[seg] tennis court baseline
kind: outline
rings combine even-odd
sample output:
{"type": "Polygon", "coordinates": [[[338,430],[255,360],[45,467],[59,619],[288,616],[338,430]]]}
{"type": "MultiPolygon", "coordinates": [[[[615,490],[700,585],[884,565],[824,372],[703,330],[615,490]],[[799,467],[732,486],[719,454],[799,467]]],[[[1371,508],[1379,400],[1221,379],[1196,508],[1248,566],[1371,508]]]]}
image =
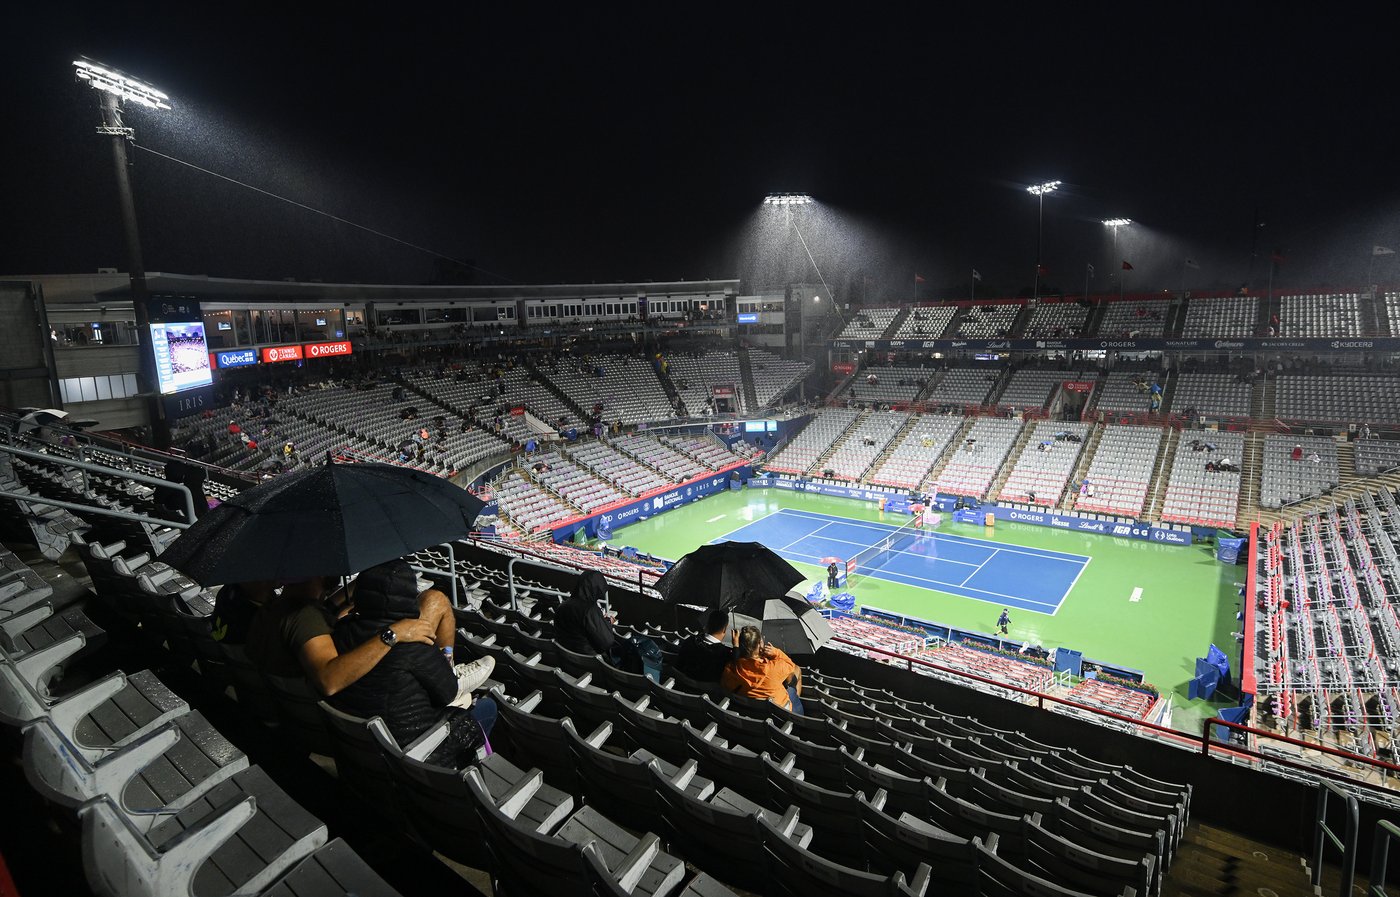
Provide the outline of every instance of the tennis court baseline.
{"type": "Polygon", "coordinates": [[[911,537],[902,532],[891,550],[879,551],[882,544],[901,528],[897,526],[783,508],[716,539],[760,542],[788,560],[817,565],[826,557],[872,557],[856,574],[1052,616],[1056,613],[1091,558],[1083,556],[1035,548],[1008,545],[935,531],[922,531],[911,537]]]}

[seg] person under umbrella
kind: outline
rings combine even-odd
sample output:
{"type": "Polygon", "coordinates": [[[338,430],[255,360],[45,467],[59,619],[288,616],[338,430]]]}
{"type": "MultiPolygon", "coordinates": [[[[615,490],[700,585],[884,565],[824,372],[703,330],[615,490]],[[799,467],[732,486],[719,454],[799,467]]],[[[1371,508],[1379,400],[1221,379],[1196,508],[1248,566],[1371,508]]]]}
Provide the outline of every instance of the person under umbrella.
{"type": "Polygon", "coordinates": [[[681,558],[654,586],[668,602],[688,604],[708,609],[732,607],[750,591],[765,595],[781,595],[807,579],[789,563],[766,546],[756,542],[726,541],[700,547],[681,558]]]}
{"type": "Polygon", "coordinates": [[[710,612],[705,618],[704,632],[694,634],[682,642],[671,668],[676,672],[698,683],[718,683],[722,677],[724,669],[734,656],[734,645],[737,634],[731,630],[729,611],[718,609],[710,612]]]}
{"type": "MultiPolygon", "coordinates": [[[[472,700],[471,692],[487,680],[495,662],[490,656],[454,668],[432,645],[410,642],[396,643],[372,669],[330,699],[335,708],[363,718],[381,717],[400,746],[411,743],[442,718],[448,723],[448,736],[425,758],[427,763],[460,769],[474,762],[496,719],[498,709],[490,696],[472,700]]],[[[336,622],[331,637],[336,649],[348,653],[396,622],[417,617],[419,612],[416,578],[408,563],[397,559],[364,571],[355,582],[353,610],[336,622]]]]}
{"type": "Polygon", "coordinates": [[[726,665],[721,678],[721,685],[728,690],[749,698],[769,701],[798,715],[804,715],[801,699],[801,670],[782,650],[765,642],[760,629],[755,626],[744,626],[739,633],[735,657],[726,665]]]}
{"type": "Polygon", "coordinates": [[[255,614],[247,634],[246,649],[251,660],[267,675],[293,678],[303,675],[324,697],[332,697],[364,676],[400,642],[432,645],[444,650],[455,645],[455,619],[446,594],[431,588],[418,597],[418,616],[395,620],[344,652],[331,637],[337,611],[324,600],[335,577],[317,577],[284,586],[280,595],[262,606],[255,614]]]}

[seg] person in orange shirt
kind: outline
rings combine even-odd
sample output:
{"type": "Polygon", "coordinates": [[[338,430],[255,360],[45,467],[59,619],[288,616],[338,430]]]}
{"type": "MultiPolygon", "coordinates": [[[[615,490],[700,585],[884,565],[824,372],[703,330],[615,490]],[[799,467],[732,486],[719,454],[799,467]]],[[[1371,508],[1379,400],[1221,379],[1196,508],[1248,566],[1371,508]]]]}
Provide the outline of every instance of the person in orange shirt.
{"type": "Polygon", "coordinates": [[[758,626],[744,626],[739,633],[736,657],[725,666],[720,683],[725,689],[750,698],[770,701],[799,715],[804,714],[799,696],[801,689],[801,670],[785,652],[765,642],[758,626]]]}

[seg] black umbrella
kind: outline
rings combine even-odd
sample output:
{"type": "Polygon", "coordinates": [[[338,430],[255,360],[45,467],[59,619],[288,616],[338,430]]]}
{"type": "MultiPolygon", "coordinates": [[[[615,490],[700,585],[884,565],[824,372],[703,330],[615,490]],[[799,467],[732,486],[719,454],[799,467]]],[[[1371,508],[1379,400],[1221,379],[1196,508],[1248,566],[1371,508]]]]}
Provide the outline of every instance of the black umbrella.
{"type": "Polygon", "coordinates": [[[322,575],[348,574],[466,535],[484,504],[469,492],[437,477],[409,468],[380,464],[336,464],[329,461],[324,465],[285,474],[236,495],[203,516],[163,552],[160,559],[204,585],[257,580],[295,581],[322,575]]]}
{"type": "Polygon", "coordinates": [[[681,558],[655,585],[658,592],[668,601],[706,608],[722,608],[734,605],[750,590],[765,597],[782,595],[806,578],[788,562],[760,543],[727,541],[702,546],[681,558]]]}
{"type": "Polygon", "coordinates": [[[756,625],[761,628],[764,640],[791,655],[812,654],[834,636],[829,624],[819,611],[803,599],[790,596],[763,598],[754,595],[748,600],[742,600],[734,606],[733,626],[756,625]]]}

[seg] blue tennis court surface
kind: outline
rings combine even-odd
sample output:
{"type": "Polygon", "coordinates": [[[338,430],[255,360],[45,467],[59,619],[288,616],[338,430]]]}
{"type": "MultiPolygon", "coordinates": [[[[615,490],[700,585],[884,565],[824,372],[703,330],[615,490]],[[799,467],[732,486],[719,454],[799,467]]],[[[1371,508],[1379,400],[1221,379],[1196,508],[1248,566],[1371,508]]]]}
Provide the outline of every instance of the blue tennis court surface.
{"type": "MultiPolygon", "coordinates": [[[[938,532],[921,532],[916,538],[898,540],[909,543],[882,554],[876,564],[857,570],[857,574],[1029,611],[1054,615],[1091,558],[1029,547],[1005,545],[938,532]]],[[[849,559],[863,550],[879,545],[900,527],[789,509],[781,509],[715,540],[753,541],[762,543],[786,559],[820,565],[822,557],[849,559]]]]}

